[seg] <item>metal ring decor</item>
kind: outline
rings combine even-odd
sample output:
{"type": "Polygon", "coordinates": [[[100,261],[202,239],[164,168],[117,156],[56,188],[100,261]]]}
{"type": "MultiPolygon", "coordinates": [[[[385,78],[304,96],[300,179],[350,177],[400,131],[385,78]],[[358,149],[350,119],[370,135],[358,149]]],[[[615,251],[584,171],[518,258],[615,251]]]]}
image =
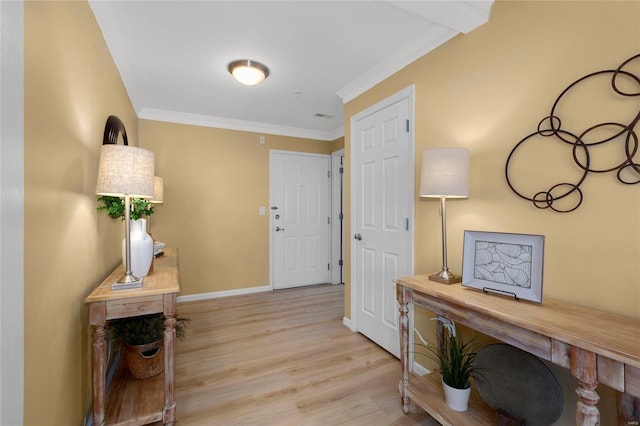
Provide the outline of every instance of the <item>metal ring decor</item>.
{"type": "Polygon", "coordinates": [[[105,127],[103,139],[103,145],[108,144],[117,144],[119,134],[122,134],[124,145],[128,145],[128,140],[126,132],[124,125],[120,119],[114,115],[110,115],[107,120],[105,127]]]}
{"type": "Polygon", "coordinates": [[[505,167],[505,174],[508,186],[518,196],[533,203],[535,207],[562,213],[574,211],[582,204],[583,194],[580,188],[589,173],[604,173],[615,172],[619,182],[629,185],[640,184],[640,164],[635,159],[640,143],[635,129],[640,119],[640,103],[634,117],[626,124],[610,121],[599,123],[578,131],[570,131],[562,128],[562,121],[558,113],[559,107],[566,96],[588,79],[592,85],[595,78],[610,75],[610,85],[614,93],[610,93],[612,99],[625,99],[631,97],[640,96],[640,76],[630,71],[628,65],[634,61],[640,61],[640,53],[626,60],[614,70],[604,70],[589,74],[575,81],[562,91],[552,106],[549,116],[543,118],[538,124],[537,131],[526,136],[515,145],[508,156],[505,167]],[[527,142],[534,141],[540,137],[552,139],[571,146],[573,163],[583,172],[576,183],[562,182],[553,185],[546,190],[541,190],[532,195],[524,194],[513,186],[510,171],[514,168],[514,153],[527,142]],[[611,144],[620,141],[624,147],[620,161],[611,166],[596,168],[592,166],[590,148],[607,143],[611,144]],[[568,207],[559,207],[555,202],[565,198],[564,204],[568,204],[568,207]]]}

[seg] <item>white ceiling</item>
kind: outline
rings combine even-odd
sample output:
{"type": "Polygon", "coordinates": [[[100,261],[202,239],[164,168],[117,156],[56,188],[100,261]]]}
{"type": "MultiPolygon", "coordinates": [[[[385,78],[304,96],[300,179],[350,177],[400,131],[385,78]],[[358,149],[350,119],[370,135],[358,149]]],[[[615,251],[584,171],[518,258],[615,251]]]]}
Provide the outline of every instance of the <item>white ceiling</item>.
{"type": "Polygon", "coordinates": [[[325,140],[333,140],[343,135],[343,103],[347,102],[459,33],[467,33],[488,20],[493,0],[387,1],[117,1],[91,0],[90,5],[118,68],[137,114],[141,118],[325,140]],[[227,71],[227,63],[237,59],[254,59],[268,66],[272,75],[262,83],[251,87],[236,82],[227,71]]]}

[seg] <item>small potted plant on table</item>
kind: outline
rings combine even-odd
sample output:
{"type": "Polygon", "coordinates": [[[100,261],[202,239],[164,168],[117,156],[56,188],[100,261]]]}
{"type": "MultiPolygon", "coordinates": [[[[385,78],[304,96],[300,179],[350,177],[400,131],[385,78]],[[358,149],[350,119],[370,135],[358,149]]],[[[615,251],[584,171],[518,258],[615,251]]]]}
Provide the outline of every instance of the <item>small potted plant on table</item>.
{"type": "MultiPolygon", "coordinates": [[[[154,245],[152,237],[147,233],[147,220],[154,212],[153,204],[148,200],[137,198],[132,198],[130,215],[131,221],[130,240],[131,270],[136,277],[141,278],[145,277],[150,271],[152,264],[154,252],[154,245]]],[[[112,218],[125,220],[125,211],[124,200],[118,197],[106,196],[97,197],[98,204],[97,211],[105,211],[112,218]]],[[[122,247],[122,253],[123,265],[125,262],[125,241],[123,238],[122,247]]]]}
{"type": "MultiPolygon", "coordinates": [[[[131,373],[136,379],[144,379],[157,375],[164,371],[164,344],[163,339],[165,318],[162,313],[118,319],[110,321],[108,327],[112,338],[120,339],[124,347],[124,357],[131,373]]],[[[175,328],[177,340],[183,340],[185,336],[185,328],[190,319],[177,316],[175,328]]]]}
{"type": "Polygon", "coordinates": [[[437,369],[442,375],[442,380],[446,404],[455,411],[467,411],[471,388],[470,377],[477,378],[481,376],[476,366],[475,361],[479,348],[473,341],[463,342],[461,335],[457,332],[455,323],[449,319],[441,317],[432,318],[441,322],[445,330],[444,336],[440,348],[428,344],[416,330],[416,332],[422,343],[416,345],[426,349],[425,355],[437,364],[437,369]]]}

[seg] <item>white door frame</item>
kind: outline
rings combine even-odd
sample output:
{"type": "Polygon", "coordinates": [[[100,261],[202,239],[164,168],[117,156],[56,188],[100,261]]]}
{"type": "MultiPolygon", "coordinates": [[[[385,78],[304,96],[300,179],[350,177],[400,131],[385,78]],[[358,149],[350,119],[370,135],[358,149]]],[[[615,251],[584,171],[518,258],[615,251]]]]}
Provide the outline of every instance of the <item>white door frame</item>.
{"type": "MultiPolygon", "coordinates": [[[[273,205],[273,195],[271,192],[271,178],[272,172],[271,168],[272,166],[271,161],[273,154],[282,154],[298,156],[329,158],[331,162],[331,156],[327,154],[311,153],[307,152],[280,150],[273,150],[269,150],[269,282],[269,289],[274,291],[274,278],[273,255],[274,232],[273,213],[271,209],[273,205]]],[[[329,187],[329,196],[331,199],[331,179],[327,179],[329,187]]],[[[331,248],[331,228],[329,231],[329,251],[331,248]]],[[[331,254],[329,254],[329,259],[331,259],[331,254]]],[[[331,276],[329,273],[329,280],[331,276]]]]}
{"type": "MultiPolygon", "coordinates": [[[[407,97],[409,106],[409,165],[415,165],[415,134],[414,130],[415,116],[415,84],[404,89],[356,114],[350,118],[350,195],[351,201],[356,193],[354,170],[356,165],[356,152],[353,142],[356,138],[356,126],[358,121],[387,107],[407,97]]],[[[412,275],[414,270],[415,204],[415,169],[414,173],[410,173],[410,179],[407,183],[411,196],[409,202],[410,231],[409,240],[409,268],[412,275]]],[[[355,276],[356,271],[353,267],[356,254],[356,245],[351,241],[352,236],[349,235],[351,260],[350,277],[351,310],[350,327],[353,332],[357,332],[357,316],[355,276]]],[[[350,215],[351,230],[356,222],[356,217],[354,205],[352,201],[350,215]]],[[[409,312],[409,328],[413,331],[414,316],[412,303],[409,312]]],[[[410,353],[409,365],[413,366],[413,354],[410,353]]],[[[410,348],[413,343],[413,333],[410,333],[410,348]]]]}
{"type": "MultiPolygon", "coordinates": [[[[331,162],[331,173],[332,187],[331,198],[332,202],[331,215],[331,283],[336,284],[344,282],[344,269],[341,281],[340,272],[340,255],[341,249],[340,244],[342,240],[342,247],[344,255],[345,230],[343,226],[341,233],[339,214],[341,213],[340,204],[340,199],[342,195],[342,203],[343,209],[345,200],[344,193],[341,189],[343,184],[343,175],[340,171],[340,157],[344,157],[345,149],[341,149],[332,153],[331,162]]],[[[344,169],[344,164],[341,165],[344,169]]]]}
{"type": "Polygon", "coordinates": [[[0,1],[0,171],[0,207],[0,301],[0,371],[2,378],[0,385],[0,424],[23,424],[24,390],[24,237],[24,77],[23,67],[24,47],[24,2],[12,2],[0,1]]]}

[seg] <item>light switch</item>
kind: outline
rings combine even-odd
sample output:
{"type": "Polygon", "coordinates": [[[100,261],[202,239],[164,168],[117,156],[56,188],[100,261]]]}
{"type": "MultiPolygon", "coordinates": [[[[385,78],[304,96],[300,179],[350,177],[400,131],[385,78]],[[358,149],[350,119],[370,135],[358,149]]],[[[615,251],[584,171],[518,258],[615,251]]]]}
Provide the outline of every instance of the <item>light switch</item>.
{"type": "Polygon", "coordinates": [[[265,216],[266,212],[266,210],[265,206],[260,206],[259,211],[259,215],[261,216],[265,216]]]}

